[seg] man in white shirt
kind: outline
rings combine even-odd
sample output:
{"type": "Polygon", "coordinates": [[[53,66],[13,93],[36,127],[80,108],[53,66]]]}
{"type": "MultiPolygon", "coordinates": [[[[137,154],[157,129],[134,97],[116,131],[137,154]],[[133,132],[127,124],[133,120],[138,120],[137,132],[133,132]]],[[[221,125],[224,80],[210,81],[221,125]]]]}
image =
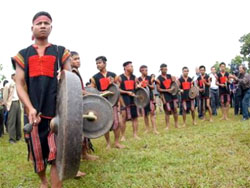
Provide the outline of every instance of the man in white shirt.
{"type": "Polygon", "coordinates": [[[3,98],[5,106],[7,107],[8,113],[8,125],[9,141],[10,143],[14,143],[19,140],[21,139],[21,108],[19,100],[16,89],[15,78],[16,77],[15,74],[12,74],[11,77],[13,81],[13,82],[9,84],[9,86],[4,88],[3,94],[3,98]]]}
{"type": "Polygon", "coordinates": [[[212,79],[210,89],[210,97],[211,101],[212,115],[217,115],[217,109],[219,106],[219,93],[218,86],[216,84],[217,78],[216,69],[213,65],[211,68],[211,73],[209,75],[212,79]]]}

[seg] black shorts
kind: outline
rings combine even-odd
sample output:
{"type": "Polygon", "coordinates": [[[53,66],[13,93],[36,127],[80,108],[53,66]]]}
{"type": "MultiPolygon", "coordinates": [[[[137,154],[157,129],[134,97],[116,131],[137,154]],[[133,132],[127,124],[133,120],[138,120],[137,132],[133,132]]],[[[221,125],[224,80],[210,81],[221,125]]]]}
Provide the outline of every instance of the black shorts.
{"type": "Polygon", "coordinates": [[[144,115],[147,116],[148,116],[150,112],[155,110],[156,108],[154,101],[150,101],[148,105],[144,108],[144,115]]]}
{"type": "Polygon", "coordinates": [[[126,111],[126,120],[130,120],[134,119],[138,117],[137,108],[135,105],[130,105],[132,106],[121,107],[121,111],[124,110],[126,111]]]}
{"type": "Polygon", "coordinates": [[[176,112],[178,107],[178,100],[173,100],[169,102],[167,102],[163,105],[165,113],[170,114],[172,113],[170,112],[176,112]]]}

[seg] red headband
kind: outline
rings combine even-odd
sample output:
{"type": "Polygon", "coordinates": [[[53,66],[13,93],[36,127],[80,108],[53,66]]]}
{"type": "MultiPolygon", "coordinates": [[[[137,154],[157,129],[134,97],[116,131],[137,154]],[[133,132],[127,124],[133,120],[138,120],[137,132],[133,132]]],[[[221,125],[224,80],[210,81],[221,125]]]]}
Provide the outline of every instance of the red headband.
{"type": "MultiPolygon", "coordinates": [[[[33,22],[33,24],[36,24],[41,21],[46,21],[50,23],[52,22],[50,18],[44,15],[40,15],[42,16],[38,16],[33,22]]],[[[35,38],[33,34],[32,36],[32,40],[36,39],[35,38]]]]}
{"type": "Polygon", "coordinates": [[[47,21],[51,23],[52,22],[50,18],[44,15],[42,15],[38,17],[33,21],[33,24],[36,24],[41,21],[47,21]]]}

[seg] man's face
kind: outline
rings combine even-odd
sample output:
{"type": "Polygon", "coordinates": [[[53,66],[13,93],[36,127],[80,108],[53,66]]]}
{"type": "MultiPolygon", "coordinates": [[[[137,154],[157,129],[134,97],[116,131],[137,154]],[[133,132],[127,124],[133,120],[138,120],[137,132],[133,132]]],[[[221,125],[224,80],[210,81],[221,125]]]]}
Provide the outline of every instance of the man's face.
{"type": "Polygon", "coordinates": [[[183,76],[186,77],[188,77],[189,70],[187,69],[185,69],[181,72],[183,72],[183,76]]]}
{"type": "Polygon", "coordinates": [[[133,73],[133,65],[132,64],[128,64],[125,68],[126,71],[130,73],[133,73]]]}
{"type": "Polygon", "coordinates": [[[77,68],[79,68],[81,64],[80,61],[80,59],[79,55],[73,55],[71,58],[71,66],[77,68]]]}
{"type": "Polygon", "coordinates": [[[213,66],[211,69],[211,73],[214,73],[212,74],[216,73],[216,70],[213,66]]]}
{"type": "Polygon", "coordinates": [[[32,28],[33,36],[38,39],[47,39],[52,29],[52,26],[50,21],[46,19],[41,19],[38,21],[34,21],[32,28]]]}
{"type": "Polygon", "coordinates": [[[168,67],[162,67],[161,70],[162,74],[166,74],[168,69],[166,68],[168,67]]]}
{"type": "Polygon", "coordinates": [[[245,69],[244,71],[243,66],[239,66],[239,72],[240,74],[244,74],[245,73],[245,69]]]}
{"type": "Polygon", "coordinates": [[[200,74],[203,75],[205,74],[205,69],[203,68],[198,69],[200,70],[200,74]]]}
{"type": "Polygon", "coordinates": [[[106,63],[104,63],[102,59],[98,59],[96,62],[97,68],[100,72],[102,70],[106,67],[106,63]]]}
{"type": "Polygon", "coordinates": [[[142,68],[140,71],[143,76],[147,76],[148,74],[148,69],[146,68],[142,68]]]}
{"type": "Polygon", "coordinates": [[[225,66],[223,63],[220,67],[220,69],[223,73],[224,72],[226,67],[225,66]]]}

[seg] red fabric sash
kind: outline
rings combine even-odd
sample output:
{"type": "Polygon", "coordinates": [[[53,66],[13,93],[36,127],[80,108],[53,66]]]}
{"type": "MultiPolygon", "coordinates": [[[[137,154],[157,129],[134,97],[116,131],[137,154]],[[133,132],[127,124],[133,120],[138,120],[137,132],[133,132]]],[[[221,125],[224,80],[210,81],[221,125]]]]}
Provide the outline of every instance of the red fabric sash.
{"type": "Polygon", "coordinates": [[[134,80],[125,80],[124,83],[126,91],[127,90],[134,90],[135,82],[134,80]]]}
{"type": "Polygon", "coordinates": [[[167,79],[163,81],[163,86],[164,84],[165,89],[169,89],[171,85],[172,80],[171,79],[167,79]]]}
{"type": "Polygon", "coordinates": [[[53,78],[54,76],[54,67],[56,59],[56,57],[51,55],[46,55],[39,57],[38,55],[34,55],[34,56],[29,57],[29,76],[32,77],[43,76],[47,76],[53,78]]]}
{"type": "Polygon", "coordinates": [[[102,78],[99,80],[101,88],[102,91],[107,90],[108,87],[110,83],[110,79],[108,78],[102,78]]]}

